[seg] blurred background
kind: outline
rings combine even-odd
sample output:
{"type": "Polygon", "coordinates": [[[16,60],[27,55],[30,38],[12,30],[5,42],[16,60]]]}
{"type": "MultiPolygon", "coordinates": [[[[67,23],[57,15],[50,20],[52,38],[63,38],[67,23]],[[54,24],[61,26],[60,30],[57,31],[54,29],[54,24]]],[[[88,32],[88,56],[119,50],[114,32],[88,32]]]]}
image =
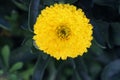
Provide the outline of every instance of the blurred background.
{"type": "Polygon", "coordinates": [[[120,80],[120,0],[0,0],[0,80],[120,80]],[[33,26],[36,20],[36,18],[42,9],[43,9],[47,6],[54,4],[55,3],[68,3],[77,6],[77,8],[82,8],[86,15],[90,20],[90,22],[93,26],[93,34],[94,38],[92,42],[92,46],[89,48],[87,53],[74,59],[68,58],[69,59],[63,61],[61,60],[57,60],[42,52],[37,49],[32,38],[34,34],[33,31],[33,26]]]}

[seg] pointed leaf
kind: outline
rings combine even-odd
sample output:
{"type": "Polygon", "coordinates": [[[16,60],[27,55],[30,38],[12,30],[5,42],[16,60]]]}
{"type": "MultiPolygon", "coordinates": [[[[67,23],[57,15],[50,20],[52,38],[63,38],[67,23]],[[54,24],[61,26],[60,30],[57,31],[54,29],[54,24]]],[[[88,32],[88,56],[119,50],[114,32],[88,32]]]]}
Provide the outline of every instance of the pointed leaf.
{"type": "Polygon", "coordinates": [[[23,63],[22,62],[18,62],[12,66],[9,71],[9,72],[13,72],[18,70],[22,68],[23,67],[23,63]]]}
{"type": "Polygon", "coordinates": [[[2,70],[0,70],[0,75],[3,75],[4,71],[2,70]]]}
{"type": "Polygon", "coordinates": [[[9,60],[10,50],[8,45],[6,45],[2,48],[2,52],[1,52],[5,66],[8,68],[9,66],[9,60]]]}

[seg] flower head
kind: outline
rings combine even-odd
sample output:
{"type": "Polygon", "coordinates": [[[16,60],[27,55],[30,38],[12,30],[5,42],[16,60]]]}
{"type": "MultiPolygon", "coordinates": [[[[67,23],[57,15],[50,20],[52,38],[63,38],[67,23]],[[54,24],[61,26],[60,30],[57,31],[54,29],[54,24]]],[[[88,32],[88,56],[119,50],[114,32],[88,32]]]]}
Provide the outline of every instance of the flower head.
{"type": "Polygon", "coordinates": [[[73,58],[78,56],[79,55],[83,55],[83,53],[87,52],[87,48],[89,48],[91,44],[93,30],[92,32],[92,26],[89,22],[89,19],[85,16],[84,12],[80,9],[77,9],[75,6],[67,4],[55,4],[48,7],[47,7],[41,11],[41,13],[38,17],[36,22],[34,26],[34,32],[35,34],[33,38],[35,42],[39,49],[44,51],[44,52],[57,59],[61,59],[60,58],[64,60],[65,59],[68,57],[72,57],[73,58]]]}

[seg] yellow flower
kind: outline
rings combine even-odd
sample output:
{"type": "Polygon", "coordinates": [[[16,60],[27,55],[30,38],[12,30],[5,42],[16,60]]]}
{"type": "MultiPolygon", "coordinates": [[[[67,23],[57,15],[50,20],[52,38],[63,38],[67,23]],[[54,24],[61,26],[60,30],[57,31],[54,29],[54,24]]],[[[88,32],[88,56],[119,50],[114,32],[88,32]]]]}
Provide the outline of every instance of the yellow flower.
{"type": "Polygon", "coordinates": [[[78,56],[79,55],[83,56],[83,53],[87,52],[87,48],[89,48],[91,44],[91,40],[93,39],[92,34],[93,33],[92,28],[93,28],[91,24],[89,23],[89,19],[85,16],[84,12],[80,9],[78,9],[74,6],[69,4],[55,4],[48,7],[47,7],[41,11],[41,13],[38,17],[36,22],[34,26],[34,32],[35,34],[33,38],[36,44],[40,50],[44,50],[43,51],[51,56],[52,56],[58,60],[61,58],[63,60],[64,60],[68,57],[74,58],[78,56]]]}

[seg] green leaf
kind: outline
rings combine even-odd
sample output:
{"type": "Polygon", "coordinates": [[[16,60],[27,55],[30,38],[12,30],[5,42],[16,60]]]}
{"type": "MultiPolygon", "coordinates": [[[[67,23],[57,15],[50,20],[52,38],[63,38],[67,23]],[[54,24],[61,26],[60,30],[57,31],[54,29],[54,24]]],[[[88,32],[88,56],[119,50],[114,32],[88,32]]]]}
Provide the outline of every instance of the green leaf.
{"type": "Polygon", "coordinates": [[[33,67],[29,67],[31,68],[26,68],[28,69],[24,71],[20,73],[20,74],[24,80],[29,80],[29,78],[33,73],[33,67]]]}
{"type": "Polygon", "coordinates": [[[10,49],[8,45],[5,45],[2,49],[1,55],[2,55],[4,63],[7,68],[9,67],[9,59],[10,53],[10,49]]]}
{"type": "Polygon", "coordinates": [[[10,68],[9,72],[13,72],[18,70],[22,68],[23,67],[23,63],[22,62],[18,62],[16,63],[10,68]]]}
{"type": "Polygon", "coordinates": [[[0,70],[0,75],[3,75],[4,71],[2,70],[0,70]]]}
{"type": "Polygon", "coordinates": [[[104,69],[101,76],[101,80],[120,80],[120,59],[118,59],[114,61],[107,65],[104,69]]]}
{"type": "Polygon", "coordinates": [[[16,74],[12,74],[10,75],[8,80],[18,80],[18,78],[16,74]]]}
{"type": "Polygon", "coordinates": [[[111,37],[110,35],[111,39],[110,37],[112,43],[119,46],[120,44],[120,23],[111,23],[111,37]]]}

